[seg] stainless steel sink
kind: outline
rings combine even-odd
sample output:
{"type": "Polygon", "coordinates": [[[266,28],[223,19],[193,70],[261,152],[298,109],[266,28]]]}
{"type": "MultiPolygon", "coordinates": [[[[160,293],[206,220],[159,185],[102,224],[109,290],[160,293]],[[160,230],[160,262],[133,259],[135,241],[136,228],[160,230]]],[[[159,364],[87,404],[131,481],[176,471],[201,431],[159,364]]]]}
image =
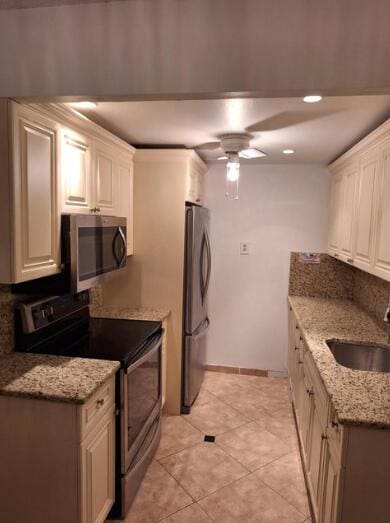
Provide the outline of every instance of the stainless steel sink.
{"type": "Polygon", "coordinates": [[[327,340],[327,343],[335,359],[339,364],[352,369],[359,370],[379,372],[390,372],[390,347],[381,346],[370,344],[361,344],[350,342],[344,342],[337,340],[327,340]]]}

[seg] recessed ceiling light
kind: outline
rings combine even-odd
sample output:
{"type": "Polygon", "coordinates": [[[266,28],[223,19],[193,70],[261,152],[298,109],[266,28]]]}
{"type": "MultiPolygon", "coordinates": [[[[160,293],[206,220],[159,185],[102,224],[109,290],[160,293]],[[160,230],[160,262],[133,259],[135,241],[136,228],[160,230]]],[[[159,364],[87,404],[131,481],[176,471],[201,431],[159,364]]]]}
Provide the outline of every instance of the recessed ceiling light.
{"type": "Polygon", "coordinates": [[[322,96],[320,95],[308,95],[303,98],[303,100],[304,102],[309,103],[314,103],[318,102],[322,100],[322,96]]]}
{"type": "Polygon", "coordinates": [[[285,149],[281,152],[283,152],[283,154],[290,155],[288,154],[293,154],[296,152],[292,149],[285,149]]]}
{"type": "Polygon", "coordinates": [[[78,109],[93,109],[97,107],[97,103],[89,101],[81,101],[77,102],[73,102],[68,105],[70,105],[75,108],[78,109]]]}

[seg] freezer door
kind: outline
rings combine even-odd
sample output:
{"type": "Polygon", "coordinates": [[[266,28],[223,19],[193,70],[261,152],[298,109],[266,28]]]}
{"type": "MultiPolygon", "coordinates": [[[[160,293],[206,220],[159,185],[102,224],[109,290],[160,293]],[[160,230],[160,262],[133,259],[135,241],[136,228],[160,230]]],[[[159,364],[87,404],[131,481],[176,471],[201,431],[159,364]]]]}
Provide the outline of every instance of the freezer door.
{"type": "Polygon", "coordinates": [[[184,364],[183,405],[183,413],[188,413],[191,406],[194,402],[200,390],[204,375],[204,371],[206,351],[206,337],[209,321],[207,317],[201,325],[198,332],[194,335],[185,337],[184,352],[184,364]]]}
{"type": "Polygon", "coordinates": [[[207,298],[211,268],[211,254],[208,228],[209,230],[209,210],[205,208],[193,206],[186,209],[186,266],[185,289],[185,335],[191,335],[196,331],[207,316],[207,298]]]}

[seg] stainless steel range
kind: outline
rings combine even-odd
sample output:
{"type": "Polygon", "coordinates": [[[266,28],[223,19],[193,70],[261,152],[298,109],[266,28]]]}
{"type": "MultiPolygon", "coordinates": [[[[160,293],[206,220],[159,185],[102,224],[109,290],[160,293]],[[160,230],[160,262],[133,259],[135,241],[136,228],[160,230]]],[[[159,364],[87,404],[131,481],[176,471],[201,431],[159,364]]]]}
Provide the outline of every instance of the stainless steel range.
{"type": "Polygon", "coordinates": [[[121,368],[117,376],[116,390],[117,416],[116,475],[116,501],[110,514],[110,518],[125,518],[148,466],[153,457],[160,439],[162,326],[159,322],[90,318],[88,305],[89,297],[87,290],[75,295],[58,296],[30,302],[19,303],[15,318],[16,349],[20,351],[75,357],[116,360],[121,362],[121,368]]]}

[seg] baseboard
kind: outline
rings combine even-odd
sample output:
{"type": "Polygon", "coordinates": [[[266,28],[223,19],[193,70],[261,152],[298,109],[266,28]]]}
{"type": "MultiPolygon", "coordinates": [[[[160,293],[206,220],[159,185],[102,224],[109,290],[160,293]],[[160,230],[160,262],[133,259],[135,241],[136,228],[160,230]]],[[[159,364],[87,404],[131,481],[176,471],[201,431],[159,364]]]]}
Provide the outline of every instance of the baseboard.
{"type": "Polygon", "coordinates": [[[206,371],[218,372],[234,374],[246,375],[250,375],[262,377],[274,377],[287,378],[287,372],[281,371],[271,371],[259,369],[255,369],[236,367],[232,366],[216,365],[212,365],[208,364],[204,366],[206,371]]]}

